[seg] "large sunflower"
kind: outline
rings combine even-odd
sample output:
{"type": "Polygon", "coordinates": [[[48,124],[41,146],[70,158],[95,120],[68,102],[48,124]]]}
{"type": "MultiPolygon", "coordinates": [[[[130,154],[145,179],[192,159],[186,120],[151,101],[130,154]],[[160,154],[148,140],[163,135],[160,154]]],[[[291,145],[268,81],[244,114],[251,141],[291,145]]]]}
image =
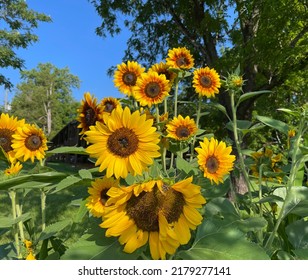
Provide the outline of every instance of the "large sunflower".
{"type": "Polygon", "coordinates": [[[209,98],[214,96],[219,93],[219,89],[221,85],[219,74],[217,73],[215,69],[211,69],[208,67],[204,67],[206,68],[202,68],[196,69],[193,73],[193,88],[194,86],[196,92],[201,96],[205,96],[209,98]]]}
{"type": "Polygon", "coordinates": [[[88,92],[84,93],[84,98],[81,103],[81,105],[78,109],[79,116],[77,117],[77,121],[79,121],[79,125],[77,127],[82,129],[80,133],[78,134],[82,135],[87,131],[88,131],[90,126],[95,125],[96,121],[103,121],[103,109],[101,105],[97,103],[97,99],[94,97],[88,92]]]}
{"type": "Polygon", "coordinates": [[[230,154],[233,149],[229,146],[227,147],[225,142],[221,141],[219,142],[212,137],[209,141],[206,137],[203,142],[200,142],[201,148],[195,148],[198,154],[197,159],[198,157],[198,162],[200,169],[204,172],[204,176],[219,185],[219,182],[223,182],[223,177],[228,174],[233,168],[233,163],[235,160],[235,156],[230,154]]]}
{"type": "Polygon", "coordinates": [[[163,62],[158,63],[154,64],[149,68],[148,72],[152,71],[156,72],[160,75],[165,75],[166,79],[169,80],[170,85],[172,85],[177,75],[175,72],[169,70],[170,66],[163,62]]]}
{"type": "Polygon", "coordinates": [[[12,143],[13,137],[12,137],[15,132],[17,128],[22,126],[26,123],[24,119],[20,120],[16,119],[18,118],[13,116],[10,117],[8,114],[2,113],[0,116],[0,145],[2,148],[7,154],[10,161],[10,162],[14,162],[14,154],[15,154],[11,145],[12,143]]]}
{"type": "Polygon", "coordinates": [[[187,69],[185,70],[191,69],[194,65],[194,59],[190,52],[187,48],[183,47],[178,47],[180,48],[174,48],[168,51],[168,55],[166,59],[166,62],[169,67],[179,69],[187,69]]]}
{"type": "Polygon", "coordinates": [[[180,114],[178,117],[174,117],[173,120],[166,124],[167,130],[167,137],[169,137],[180,141],[189,139],[192,136],[197,133],[197,127],[194,120],[192,119],[188,116],[185,117],[185,120],[180,114]]]}
{"type": "Polygon", "coordinates": [[[121,177],[125,178],[129,172],[134,175],[141,174],[144,169],[149,165],[153,163],[153,158],[160,156],[158,143],[159,141],[159,135],[153,126],[153,120],[146,120],[146,114],[140,115],[140,111],[131,112],[128,107],[123,108],[119,107],[111,112],[110,116],[104,116],[104,120],[105,124],[97,122],[95,126],[91,126],[89,131],[86,134],[86,140],[91,144],[86,150],[92,157],[97,158],[96,165],[99,166],[99,171],[106,170],[107,178],[113,175],[117,178],[121,177]]]}
{"type": "Polygon", "coordinates": [[[30,158],[33,163],[35,158],[42,160],[45,156],[45,152],[48,148],[47,145],[47,141],[46,137],[41,129],[34,125],[26,124],[24,126],[16,128],[18,129],[13,136],[12,144],[12,148],[14,149],[16,158],[22,161],[26,161],[30,158]]]}
{"type": "Polygon", "coordinates": [[[110,197],[106,204],[106,213],[103,217],[102,228],[107,228],[106,232],[106,236],[119,236],[119,242],[124,245],[124,252],[131,253],[137,249],[149,242],[150,252],[153,259],[165,259],[167,254],[173,255],[177,248],[181,245],[187,244],[191,237],[190,229],[194,230],[202,222],[202,217],[196,208],[201,208],[205,201],[204,197],[200,194],[200,187],[192,183],[192,177],[170,185],[161,180],[153,180],[143,183],[135,184],[129,187],[111,188],[107,193],[110,197]],[[110,204],[110,212],[108,210],[110,204]]]}
{"type": "Polygon", "coordinates": [[[139,102],[141,106],[147,106],[151,107],[154,104],[159,104],[169,95],[170,87],[169,81],[167,80],[165,75],[158,75],[158,72],[151,71],[143,74],[137,79],[136,85],[134,88],[134,98],[139,102]]]}
{"type": "Polygon", "coordinates": [[[115,86],[119,89],[119,91],[126,95],[131,96],[132,95],[133,87],[135,86],[137,79],[145,70],[140,64],[134,61],[129,61],[126,63],[124,63],[117,65],[117,69],[114,74],[114,82],[115,86]]]}
{"type": "Polygon", "coordinates": [[[114,179],[113,177],[108,178],[106,177],[102,177],[104,178],[99,178],[94,181],[91,183],[91,187],[88,188],[88,192],[90,195],[87,199],[87,203],[86,205],[89,210],[90,214],[91,212],[94,217],[101,217],[104,213],[105,208],[105,204],[109,197],[106,192],[112,187],[118,187],[119,185],[119,180],[114,179]]]}

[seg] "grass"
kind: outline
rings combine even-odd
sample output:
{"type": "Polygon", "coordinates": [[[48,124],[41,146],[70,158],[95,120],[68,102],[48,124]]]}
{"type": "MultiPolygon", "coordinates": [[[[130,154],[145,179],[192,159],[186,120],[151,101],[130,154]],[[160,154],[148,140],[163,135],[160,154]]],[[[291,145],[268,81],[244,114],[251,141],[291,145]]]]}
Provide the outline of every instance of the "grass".
{"type": "MultiPolygon", "coordinates": [[[[88,196],[87,189],[88,186],[82,185],[75,185],[53,194],[48,194],[46,200],[46,216],[47,226],[58,221],[60,221],[68,219],[73,220],[76,215],[77,215],[79,208],[74,201],[79,200],[88,196]]],[[[40,195],[40,190],[32,190],[26,194],[23,203],[23,213],[30,213],[31,217],[30,221],[28,222],[30,226],[37,230],[34,232],[40,232],[41,222],[40,195]]],[[[76,224],[63,230],[58,237],[64,240],[64,244],[68,246],[76,241],[90,225],[93,221],[93,218],[89,218],[86,214],[82,222],[83,223],[76,224]]],[[[8,193],[5,191],[0,191],[0,210],[1,216],[9,217],[12,216],[11,203],[8,193]]],[[[86,167],[62,163],[48,162],[47,166],[56,170],[67,173],[68,175],[77,173],[79,169],[86,167]]],[[[0,245],[8,243],[14,240],[11,230],[0,230],[0,245]]],[[[29,234],[26,232],[26,238],[29,238],[29,234]]],[[[31,166],[26,167],[24,168],[31,168],[31,166]]]]}

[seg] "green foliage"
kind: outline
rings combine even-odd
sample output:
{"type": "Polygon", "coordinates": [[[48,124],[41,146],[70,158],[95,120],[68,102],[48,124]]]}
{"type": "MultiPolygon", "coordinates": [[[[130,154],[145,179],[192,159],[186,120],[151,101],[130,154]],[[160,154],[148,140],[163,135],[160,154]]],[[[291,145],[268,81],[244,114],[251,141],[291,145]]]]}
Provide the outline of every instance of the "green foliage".
{"type": "MultiPolygon", "coordinates": [[[[38,37],[33,32],[34,29],[38,27],[39,22],[50,22],[51,18],[44,14],[29,9],[26,1],[18,0],[0,0],[0,20],[1,24],[0,35],[0,68],[12,67],[15,69],[22,69],[24,66],[24,60],[16,55],[15,50],[19,48],[26,48],[34,42],[38,41],[38,37]]],[[[7,88],[11,88],[12,84],[8,78],[1,74],[0,75],[0,85],[3,85],[7,88]]]]}
{"type": "Polygon", "coordinates": [[[22,81],[17,87],[17,92],[12,101],[12,113],[17,117],[26,119],[27,122],[31,123],[35,123],[46,131],[46,134],[51,138],[61,129],[73,119],[75,118],[79,104],[72,96],[72,88],[78,88],[80,83],[79,78],[71,74],[68,68],[60,69],[49,63],[44,64],[39,64],[36,69],[22,71],[22,81]]]}

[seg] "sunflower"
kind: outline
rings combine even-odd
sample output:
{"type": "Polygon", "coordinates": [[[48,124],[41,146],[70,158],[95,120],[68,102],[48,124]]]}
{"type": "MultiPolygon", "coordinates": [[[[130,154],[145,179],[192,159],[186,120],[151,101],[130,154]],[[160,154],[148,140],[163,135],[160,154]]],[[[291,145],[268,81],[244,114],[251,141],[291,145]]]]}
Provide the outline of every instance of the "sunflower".
{"type": "Polygon", "coordinates": [[[47,145],[47,141],[46,137],[41,129],[34,125],[26,124],[24,126],[16,128],[18,129],[13,136],[12,145],[13,150],[14,149],[15,153],[15,157],[20,160],[25,161],[29,159],[33,162],[35,158],[42,160],[45,156],[45,152],[48,148],[47,145]]]}
{"type": "Polygon", "coordinates": [[[202,68],[196,69],[193,73],[193,88],[194,86],[196,92],[201,96],[205,96],[209,98],[214,96],[219,93],[219,89],[221,85],[219,74],[217,73],[215,69],[211,69],[208,67],[204,67],[206,68],[202,68]]]}
{"type": "Polygon", "coordinates": [[[131,97],[133,88],[135,86],[137,79],[145,70],[141,65],[134,61],[128,61],[126,64],[124,63],[117,65],[117,69],[114,74],[114,82],[115,86],[119,89],[119,91],[131,97]]]}
{"type": "Polygon", "coordinates": [[[233,168],[233,163],[235,160],[235,156],[230,154],[232,150],[231,146],[227,147],[225,142],[221,141],[219,142],[212,137],[209,141],[206,137],[203,142],[200,142],[201,148],[195,148],[198,154],[197,159],[198,157],[198,162],[200,169],[204,172],[204,176],[219,185],[219,182],[223,182],[223,177],[228,174],[233,168]]]}
{"type": "Polygon", "coordinates": [[[149,165],[153,163],[153,158],[160,156],[158,143],[159,141],[159,135],[153,126],[153,120],[146,120],[146,115],[136,111],[132,113],[128,107],[118,107],[111,112],[110,116],[104,116],[104,120],[105,124],[97,122],[95,126],[91,126],[89,131],[86,132],[86,139],[90,144],[86,150],[92,157],[97,158],[96,166],[100,165],[99,170],[100,172],[106,169],[107,178],[113,175],[117,178],[121,177],[125,178],[130,171],[134,176],[141,173],[149,165]]]}
{"type": "Polygon", "coordinates": [[[103,221],[100,226],[106,229],[106,237],[119,236],[119,242],[124,245],[124,252],[131,253],[149,242],[150,252],[153,259],[165,259],[167,254],[173,255],[178,247],[188,243],[191,237],[191,230],[195,230],[198,225],[201,224],[202,217],[196,208],[201,208],[205,201],[204,197],[200,194],[200,187],[192,183],[192,177],[186,179],[173,184],[166,183],[162,180],[151,180],[147,182],[135,184],[127,187],[111,188],[107,193],[110,197],[106,204],[106,213],[103,217],[103,221]]]}
{"type": "Polygon", "coordinates": [[[11,175],[15,175],[19,173],[19,172],[22,168],[23,167],[21,163],[20,165],[20,162],[17,161],[16,163],[11,163],[11,166],[4,171],[4,174],[8,176],[11,175]]]}
{"type": "Polygon", "coordinates": [[[88,188],[88,192],[90,195],[87,199],[87,203],[86,205],[90,212],[95,217],[101,217],[104,213],[105,208],[105,204],[109,197],[106,192],[112,187],[118,187],[119,185],[119,180],[114,179],[113,177],[108,178],[106,177],[102,177],[104,178],[99,178],[92,182],[90,188],[88,188]]]}
{"type": "Polygon", "coordinates": [[[161,62],[159,63],[154,64],[149,68],[148,72],[152,71],[156,72],[160,75],[165,75],[166,79],[169,80],[170,85],[172,85],[177,75],[176,73],[169,70],[170,67],[166,64],[168,63],[161,62]]]}
{"type": "Polygon", "coordinates": [[[197,125],[196,127],[195,121],[188,116],[185,117],[185,120],[180,114],[178,117],[174,117],[172,121],[171,121],[166,125],[167,129],[167,137],[169,137],[178,140],[187,140],[197,132],[197,125]]]}
{"type": "Polygon", "coordinates": [[[185,70],[191,69],[194,65],[194,59],[190,52],[187,48],[183,47],[178,47],[180,48],[174,48],[168,51],[168,55],[166,59],[166,62],[169,67],[179,69],[187,69],[185,70]]]}
{"type": "Polygon", "coordinates": [[[165,97],[169,95],[170,87],[169,81],[167,80],[165,75],[158,75],[158,72],[151,71],[143,74],[137,79],[136,85],[134,88],[134,98],[139,102],[141,106],[147,106],[151,107],[154,104],[158,104],[164,101],[165,97]]]}
{"type": "Polygon", "coordinates": [[[17,119],[17,117],[9,116],[8,114],[2,113],[0,116],[0,145],[4,151],[8,156],[9,161],[12,163],[14,162],[14,154],[15,154],[11,145],[12,143],[13,137],[12,137],[15,132],[17,128],[22,126],[26,123],[24,119],[20,120],[17,119]]]}
{"type": "Polygon", "coordinates": [[[119,103],[118,99],[111,97],[107,97],[109,98],[104,98],[102,99],[100,104],[101,104],[103,112],[106,113],[110,114],[111,113],[113,109],[118,108],[116,107],[121,106],[120,101],[119,103]]]}
{"type": "Polygon", "coordinates": [[[78,134],[83,135],[87,131],[88,131],[90,126],[95,125],[96,121],[103,121],[103,109],[101,105],[97,103],[97,99],[94,97],[88,92],[87,91],[84,95],[84,99],[82,101],[81,105],[78,109],[79,116],[77,118],[77,122],[78,120],[80,124],[76,127],[82,129],[80,133],[78,134]]]}
{"type": "MultiPolygon", "coordinates": [[[[262,164],[262,168],[263,172],[277,173],[281,173],[283,172],[279,167],[279,165],[282,161],[282,155],[280,154],[274,155],[273,151],[266,147],[264,151],[256,152],[251,155],[255,162],[254,163],[251,167],[252,175],[258,178],[259,178],[259,169],[262,164]]],[[[271,177],[262,176],[262,179],[271,181],[274,179],[271,177]]],[[[282,179],[280,176],[276,176],[277,181],[281,183],[282,179]]]]}

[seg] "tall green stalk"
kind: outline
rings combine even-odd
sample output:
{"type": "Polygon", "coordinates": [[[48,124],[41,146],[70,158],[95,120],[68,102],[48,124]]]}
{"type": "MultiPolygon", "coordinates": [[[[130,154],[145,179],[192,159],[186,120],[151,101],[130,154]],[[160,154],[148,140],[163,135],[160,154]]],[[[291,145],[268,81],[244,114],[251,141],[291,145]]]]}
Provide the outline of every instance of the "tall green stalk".
{"type": "MultiPolygon", "coordinates": [[[[201,112],[202,98],[199,96],[197,108],[196,113],[196,124],[197,130],[199,129],[199,125],[201,112]]],[[[196,133],[193,138],[193,140],[191,144],[190,163],[192,161],[194,157],[193,158],[194,152],[194,148],[196,140],[196,133]]]]}
{"type": "Polygon", "coordinates": [[[245,180],[245,182],[247,186],[249,198],[251,202],[253,212],[256,214],[257,213],[256,208],[253,202],[252,191],[252,187],[247,170],[245,164],[244,157],[242,152],[241,145],[239,138],[238,131],[237,122],[236,109],[234,97],[234,91],[230,91],[231,102],[232,114],[232,120],[234,139],[238,155],[240,167],[245,180]]]}
{"type": "MultiPolygon", "coordinates": [[[[13,233],[15,241],[16,247],[17,256],[20,260],[22,257],[20,248],[19,235],[18,228],[17,224],[14,224],[13,227],[13,233]]],[[[14,190],[10,190],[9,192],[9,196],[11,200],[12,212],[12,218],[15,220],[17,218],[16,205],[17,194],[16,193],[14,190]]]]}
{"type": "Polygon", "coordinates": [[[297,158],[300,147],[301,139],[303,134],[304,134],[307,118],[303,117],[304,118],[301,118],[299,127],[297,137],[294,143],[294,148],[292,154],[292,159],[290,173],[286,186],[286,196],[284,202],[282,206],[275,225],[273,230],[270,235],[265,245],[265,248],[268,249],[270,248],[272,244],[279,227],[284,217],[285,213],[285,208],[287,204],[291,189],[294,184],[295,179],[296,175],[300,168],[300,162],[297,158]]]}
{"type": "Polygon", "coordinates": [[[46,194],[42,188],[41,191],[41,217],[42,215],[41,220],[42,218],[41,222],[41,224],[42,232],[46,227],[46,194]]]}

